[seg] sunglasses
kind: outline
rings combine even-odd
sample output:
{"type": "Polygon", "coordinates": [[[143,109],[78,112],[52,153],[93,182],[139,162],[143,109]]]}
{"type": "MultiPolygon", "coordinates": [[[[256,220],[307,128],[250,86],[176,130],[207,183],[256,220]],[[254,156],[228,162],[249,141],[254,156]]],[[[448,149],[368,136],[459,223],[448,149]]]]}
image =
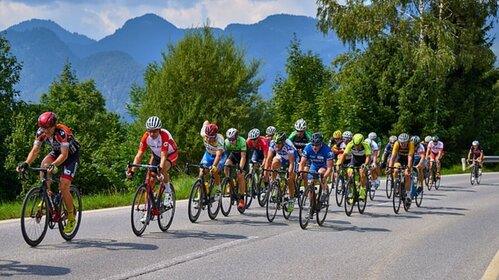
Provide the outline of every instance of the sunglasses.
{"type": "Polygon", "coordinates": [[[155,129],[151,130],[147,130],[148,133],[155,133],[159,132],[159,129],[155,129]]]}

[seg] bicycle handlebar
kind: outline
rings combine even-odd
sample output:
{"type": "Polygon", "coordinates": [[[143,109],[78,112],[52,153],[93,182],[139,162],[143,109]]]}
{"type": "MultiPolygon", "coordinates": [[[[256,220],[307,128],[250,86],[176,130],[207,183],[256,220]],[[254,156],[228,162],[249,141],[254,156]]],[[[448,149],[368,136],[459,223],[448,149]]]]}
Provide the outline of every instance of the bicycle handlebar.
{"type": "Polygon", "coordinates": [[[287,170],[277,169],[278,170],[274,169],[269,169],[263,168],[264,171],[267,171],[280,174],[287,174],[288,172],[287,170]]]}
{"type": "Polygon", "coordinates": [[[140,164],[131,164],[129,161],[127,164],[127,168],[136,167],[144,168],[148,169],[152,171],[156,170],[157,174],[158,173],[161,171],[161,167],[156,165],[140,164]]]}
{"type": "Polygon", "coordinates": [[[185,173],[187,173],[189,169],[190,168],[192,167],[206,169],[210,169],[210,167],[205,165],[199,164],[194,164],[186,163],[184,170],[185,173]]]}
{"type": "Polygon", "coordinates": [[[298,173],[299,175],[304,174],[318,175],[321,180],[324,176],[324,175],[325,174],[314,171],[299,171],[298,173]]]}

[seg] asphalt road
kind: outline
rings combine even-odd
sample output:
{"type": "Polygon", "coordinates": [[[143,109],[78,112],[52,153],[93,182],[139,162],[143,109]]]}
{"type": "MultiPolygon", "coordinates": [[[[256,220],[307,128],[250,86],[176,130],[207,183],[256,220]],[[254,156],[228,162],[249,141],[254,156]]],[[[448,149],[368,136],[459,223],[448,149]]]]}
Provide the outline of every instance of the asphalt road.
{"type": "Polygon", "coordinates": [[[73,241],[65,242],[56,230],[50,230],[40,245],[35,248],[28,246],[22,238],[19,219],[0,222],[0,278],[9,279],[125,279],[364,279],[481,279],[488,268],[492,279],[499,279],[499,258],[493,258],[499,250],[499,173],[483,175],[481,186],[470,186],[468,175],[443,176],[440,190],[425,191],[422,208],[413,205],[409,211],[394,214],[391,203],[384,195],[384,182],[373,201],[369,201],[364,215],[359,214],[356,207],[351,217],[347,217],[342,208],[331,205],[325,225],[321,227],[313,221],[305,231],[299,227],[297,210],[287,222],[279,213],[272,224],[266,220],[264,209],[253,205],[243,216],[234,209],[229,217],[220,216],[214,221],[210,220],[205,210],[196,224],[189,223],[185,201],[178,202],[176,215],[170,230],[161,233],[155,221],[150,224],[142,237],[136,237],[131,230],[129,207],[84,212],[80,231],[73,241]]]}

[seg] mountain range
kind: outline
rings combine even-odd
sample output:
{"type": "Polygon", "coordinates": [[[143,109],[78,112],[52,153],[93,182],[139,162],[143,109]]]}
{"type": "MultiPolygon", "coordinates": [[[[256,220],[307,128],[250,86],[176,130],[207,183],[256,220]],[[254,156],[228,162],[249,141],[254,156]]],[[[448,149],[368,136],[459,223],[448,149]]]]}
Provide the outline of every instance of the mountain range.
{"type": "MultiPolygon", "coordinates": [[[[148,63],[162,61],[162,52],[167,52],[167,44],[174,44],[183,37],[187,29],[178,28],[166,20],[154,14],[146,14],[129,20],[112,34],[97,41],[77,33],[72,33],[50,20],[31,19],[12,26],[2,31],[10,43],[12,52],[23,65],[20,82],[17,86],[21,99],[30,102],[38,102],[40,94],[48,91],[50,85],[62,71],[64,64],[70,62],[80,82],[90,79],[95,81],[97,88],[105,96],[107,108],[127,119],[125,105],[129,99],[128,95],[132,84],[142,85],[144,72],[148,63]]],[[[325,35],[316,29],[316,19],[304,16],[279,14],[270,16],[255,24],[230,24],[225,29],[213,28],[215,34],[233,37],[237,45],[245,50],[248,61],[254,58],[262,61],[261,72],[258,77],[263,78],[264,82],[260,89],[260,94],[266,98],[271,97],[272,85],[278,75],[285,76],[285,65],[288,53],[288,48],[295,35],[300,41],[302,50],[318,54],[327,66],[338,54],[348,50],[333,32],[325,35]]],[[[499,54],[498,43],[493,46],[494,53],[499,54]]]]}

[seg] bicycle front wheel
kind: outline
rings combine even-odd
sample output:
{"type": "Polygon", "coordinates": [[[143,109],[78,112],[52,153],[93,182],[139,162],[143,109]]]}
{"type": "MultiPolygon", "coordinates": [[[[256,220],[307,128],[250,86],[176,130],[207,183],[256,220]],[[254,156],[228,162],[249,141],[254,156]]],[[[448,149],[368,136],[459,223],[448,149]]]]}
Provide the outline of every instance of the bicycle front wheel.
{"type": "Polygon", "coordinates": [[[421,206],[423,198],[423,194],[424,192],[422,189],[421,192],[419,192],[415,198],[416,202],[416,206],[419,207],[421,206]]]}
{"type": "Polygon", "coordinates": [[[193,223],[195,223],[199,217],[203,206],[203,190],[204,186],[201,179],[197,179],[199,180],[196,180],[192,187],[189,197],[188,206],[188,212],[189,220],[193,223]]]}
{"type": "Polygon", "coordinates": [[[330,195],[329,189],[328,187],[325,191],[327,192],[327,196],[325,201],[323,202],[320,201],[320,200],[322,193],[324,190],[320,191],[316,200],[316,204],[320,204],[320,208],[317,208],[317,212],[316,217],[317,222],[321,227],[325,221],[326,217],[328,212],[330,195]]]}
{"type": "Polygon", "coordinates": [[[62,198],[59,207],[59,212],[61,216],[59,220],[58,225],[59,231],[62,237],[67,241],[72,240],[76,235],[78,231],[79,227],[81,223],[82,211],[82,202],[80,193],[78,189],[72,184],[70,188],[70,193],[72,197],[73,201],[73,213],[76,223],[74,228],[71,233],[65,233],[64,228],[66,225],[68,216],[68,212],[63,199],[62,198]]]}
{"type": "Polygon", "coordinates": [[[314,194],[311,188],[307,187],[304,193],[300,203],[299,222],[300,226],[302,229],[306,229],[310,220],[312,217],[313,211],[312,207],[311,198],[314,194]]]}
{"type": "MultiPolygon", "coordinates": [[[[359,212],[359,213],[363,214],[365,210],[368,198],[367,197],[367,193],[364,199],[360,199],[360,197],[358,197],[358,201],[357,204],[359,212]]],[[[357,193],[359,194],[361,189],[362,188],[359,188],[357,193]]],[[[367,191],[367,185],[365,191],[366,193],[367,191]]]]}
{"type": "Polygon", "coordinates": [[[49,219],[47,213],[49,213],[48,200],[41,187],[37,187],[32,189],[27,193],[22,206],[21,217],[21,229],[24,240],[31,246],[37,246],[43,239],[47,231],[49,219]]]}
{"type": "Polygon", "coordinates": [[[471,168],[470,177],[470,181],[471,185],[474,185],[476,177],[475,176],[475,168],[473,167],[471,168]]]}
{"type": "Polygon", "coordinates": [[[270,185],[266,195],[267,199],[266,204],[266,215],[269,222],[273,221],[276,215],[278,208],[280,204],[280,195],[279,184],[279,180],[274,180],[271,185],[270,185]]]}
{"type": "Polygon", "coordinates": [[[222,180],[221,189],[222,190],[221,197],[221,209],[222,213],[224,216],[228,216],[231,210],[233,202],[233,194],[232,194],[234,186],[232,186],[232,179],[228,177],[226,177],[222,180]]]}
{"type": "Polygon", "coordinates": [[[393,179],[391,175],[388,175],[386,179],[386,190],[385,188],[387,198],[390,199],[392,195],[393,191],[393,179]]]}
{"type": "Polygon", "coordinates": [[[395,182],[394,190],[392,198],[393,208],[395,213],[398,214],[400,209],[400,206],[402,202],[402,196],[401,185],[400,181],[396,181],[398,182],[395,182]]]}
{"type": "Polygon", "coordinates": [[[475,176],[476,180],[475,180],[478,186],[480,184],[481,180],[481,176],[480,171],[478,166],[476,167],[475,176]]]}
{"type": "Polygon", "coordinates": [[[147,184],[143,184],[137,188],[133,201],[131,209],[131,223],[132,229],[135,235],[140,236],[145,230],[149,221],[150,217],[151,206],[147,194],[147,184]]]}
{"type": "Polygon", "coordinates": [[[368,191],[370,200],[373,201],[375,197],[376,187],[375,189],[374,184],[376,184],[376,183],[369,180],[368,181],[368,191]]]}
{"type": "Polygon", "coordinates": [[[255,196],[256,194],[256,186],[255,177],[252,173],[248,173],[245,177],[246,192],[245,203],[245,207],[246,209],[249,208],[252,202],[254,194],[255,196]]]}
{"type": "Polygon", "coordinates": [[[166,191],[164,187],[160,188],[160,192],[158,196],[157,205],[159,205],[158,226],[163,231],[167,231],[171,225],[174,217],[176,206],[176,195],[174,187],[172,183],[170,183],[170,187],[171,191],[170,195],[171,197],[171,202],[167,205],[164,204],[164,200],[166,195],[165,191],[166,191]]]}
{"type": "Polygon", "coordinates": [[[214,220],[217,216],[219,212],[221,205],[221,191],[219,186],[215,188],[213,181],[212,182],[209,188],[210,192],[209,192],[208,213],[208,215],[211,220],[214,220]]]}
{"type": "Polygon", "coordinates": [[[345,185],[344,180],[342,176],[338,176],[336,182],[336,187],[335,194],[336,204],[340,207],[342,206],[344,195],[345,189],[345,185]]]}
{"type": "Polygon", "coordinates": [[[345,190],[344,198],[345,196],[344,206],[345,212],[347,216],[350,216],[353,210],[355,203],[355,192],[354,188],[356,187],[353,181],[353,178],[349,178],[345,190]]]}

